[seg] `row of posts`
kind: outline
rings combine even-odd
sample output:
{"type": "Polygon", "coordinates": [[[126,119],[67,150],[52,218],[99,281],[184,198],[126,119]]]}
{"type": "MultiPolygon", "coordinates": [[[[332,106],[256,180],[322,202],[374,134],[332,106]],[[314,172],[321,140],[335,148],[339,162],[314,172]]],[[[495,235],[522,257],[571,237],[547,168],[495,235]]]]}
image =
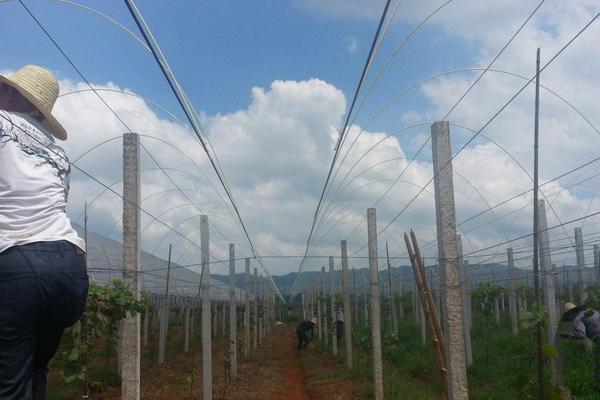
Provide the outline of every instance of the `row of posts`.
{"type": "MultiPolygon", "coordinates": [[[[163,364],[166,360],[167,337],[171,305],[183,306],[184,332],[183,352],[188,352],[193,334],[196,309],[200,302],[202,346],[203,400],[212,400],[212,363],[212,339],[217,333],[217,324],[222,326],[222,334],[226,333],[226,303],[229,311],[229,356],[227,362],[231,379],[236,376],[241,359],[238,349],[240,338],[243,343],[242,353],[246,360],[252,350],[256,350],[270,330],[275,321],[276,307],[281,311],[281,305],[270,284],[258,276],[258,270],[254,267],[254,277],[250,272],[250,258],[245,259],[245,287],[243,300],[236,295],[235,245],[229,244],[229,300],[218,302],[212,289],[209,256],[209,229],[208,216],[201,215],[200,223],[201,279],[197,297],[175,296],[169,293],[170,265],[172,247],[170,245],[164,294],[149,296],[159,312],[155,314],[159,327],[158,363],[163,364]],[[238,326],[243,326],[243,336],[238,334],[238,326]],[[243,317],[238,319],[238,310],[242,310],[243,317]]],[[[123,140],[123,279],[139,301],[141,297],[140,276],[141,249],[140,244],[140,139],[136,133],[125,133],[123,140]]],[[[119,367],[121,375],[122,400],[140,400],[140,361],[142,341],[141,317],[137,314],[121,321],[119,332],[119,367]]],[[[150,319],[149,310],[144,314],[143,345],[148,343],[150,319]]]]}
{"type": "MultiPolygon", "coordinates": [[[[468,390],[466,368],[472,361],[470,332],[472,327],[471,302],[468,292],[468,263],[463,260],[461,239],[456,230],[452,160],[449,126],[447,121],[433,123],[431,130],[437,230],[439,272],[441,283],[439,299],[444,336],[448,378],[447,399],[468,399],[468,390]]],[[[140,252],[139,213],[139,137],[135,134],[125,134],[124,139],[124,218],[123,237],[124,279],[129,283],[132,290],[139,296],[139,287],[137,280],[140,252]]],[[[372,208],[367,210],[370,298],[363,292],[364,319],[370,322],[375,400],[383,399],[380,292],[376,218],[376,211],[372,208]]],[[[548,335],[550,343],[555,343],[559,309],[556,302],[556,270],[552,265],[544,203],[542,199],[539,204],[540,232],[539,239],[544,300],[550,315],[548,335]]],[[[125,321],[122,326],[122,347],[133,351],[122,355],[123,399],[139,399],[139,315],[125,321]]],[[[342,241],[341,245],[344,335],[348,369],[352,367],[351,326],[352,322],[346,241],[342,241]]],[[[210,333],[210,278],[208,258],[208,222],[202,230],[202,283],[201,288],[203,324],[203,332],[207,325],[210,333]]],[[[329,341],[327,307],[323,304],[324,282],[322,278],[318,288],[302,295],[312,315],[316,314],[320,321],[318,335],[329,341]],[[316,291],[320,296],[314,302],[316,291]]],[[[511,276],[509,283],[509,308],[513,332],[518,332],[516,285],[513,250],[509,248],[506,253],[511,276]]],[[[581,228],[576,228],[575,235],[579,289],[579,301],[585,301],[585,266],[581,228]]],[[[330,309],[329,318],[333,321],[338,318],[334,302],[333,287],[334,269],[331,257],[329,272],[330,309]]],[[[210,388],[210,352],[205,352],[204,367],[205,389],[210,388]]],[[[249,343],[249,311],[244,315],[245,337],[249,343]]],[[[594,248],[594,265],[600,270],[600,254],[597,244],[594,248]]],[[[334,354],[338,351],[336,331],[332,328],[331,337],[334,354]]],[[[415,296],[415,305],[419,310],[415,314],[422,322],[424,318],[422,308],[415,296]]],[[[203,335],[203,348],[210,348],[211,342],[210,335],[203,335]]],[[[245,302],[245,311],[250,309],[247,291],[245,302]]],[[[257,348],[259,339],[255,334],[252,347],[257,348]]],[[[555,372],[558,366],[553,365],[553,379],[559,379],[555,372]]],[[[205,390],[205,399],[211,398],[211,391],[205,390]]],[[[391,281],[388,281],[388,294],[391,298],[391,281]]],[[[258,304],[254,301],[253,308],[256,316],[258,304]]],[[[235,306],[229,317],[235,319],[235,306]]],[[[393,329],[397,329],[397,324],[392,321],[393,329]]],[[[496,299],[496,310],[501,303],[496,299]]],[[[595,278],[600,281],[600,273],[595,278]]],[[[248,353],[248,344],[244,351],[248,353]]]]}
{"type": "MultiPolygon", "coordinates": [[[[448,122],[435,122],[431,127],[438,249],[438,266],[440,286],[437,294],[438,314],[442,320],[445,358],[447,362],[447,384],[446,393],[448,399],[468,399],[467,366],[473,365],[473,355],[471,335],[472,325],[472,302],[469,292],[468,263],[463,256],[461,235],[457,234],[455,213],[451,142],[448,122]]],[[[352,309],[349,284],[347,246],[345,241],[341,241],[341,272],[343,303],[344,339],[347,368],[352,369],[352,321],[359,321],[362,313],[364,325],[370,327],[371,335],[374,391],[376,400],[383,399],[380,293],[376,219],[376,209],[367,209],[367,231],[369,263],[369,297],[364,283],[362,297],[362,311],[359,306],[356,279],[354,285],[354,304],[352,309]]],[[[539,206],[540,233],[539,240],[544,302],[549,313],[548,342],[558,346],[556,333],[561,309],[557,302],[557,271],[551,260],[551,250],[544,201],[540,199],[539,206]]],[[[328,329],[339,318],[338,312],[339,306],[335,305],[334,274],[333,258],[329,259],[329,293],[324,293],[325,267],[321,272],[321,277],[302,294],[304,317],[316,315],[319,320],[318,336],[328,342],[328,329]],[[327,318],[326,295],[331,299],[330,310],[331,325],[327,318]]],[[[517,334],[519,330],[518,315],[529,308],[527,295],[518,293],[517,283],[518,279],[513,248],[507,248],[506,253],[509,274],[508,285],[508,308],[512,333],[517,334]]],[[[586,299],[587,271],[595,272],[595,283],[600,285],[600,250],[598,245],[594,245],[594,270],[585,267],[582,228],[575,228],[575,247],[577,260],[578,300],[583,303],[586,299]]],[[[388,250],[386,242],[387,267],[388,271],[387,296],[389,323],[393,332],[398,333],[398,320],[403,318],[404,308],[403,303],[396,311],[393,293],[388,250]]],[[[423,345],[427,339],[425,316],[414,286],[412,303],[415,317],[420,325],[423,345]]],[[[500,325],[500,310],[506,308],[504,293],[494,300],[495,321],[500,325]]],[[[553,359],[550,366],[554,383],[561,384],[559,359],[553,359]]],[[[338,345],[334,327],[331,334],[333,355],[337,355],[338,345]]],[[[574,302],[573,285],[567,283],[570,298],[574,302]]],[[[404,295],[404,282],[400,282],[399,295],[404,295]]]]}

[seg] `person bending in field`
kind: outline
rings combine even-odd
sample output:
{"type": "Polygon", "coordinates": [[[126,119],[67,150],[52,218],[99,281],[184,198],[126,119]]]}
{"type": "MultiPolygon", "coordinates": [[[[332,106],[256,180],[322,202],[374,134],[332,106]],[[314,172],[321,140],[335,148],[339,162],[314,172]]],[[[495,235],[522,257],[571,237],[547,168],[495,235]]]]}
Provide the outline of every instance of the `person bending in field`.
{"type": "Polygon", "coordinates": [[[317,318],[313,318],[310,320],[304,321],[299,324],[296,330],[296,332],[298,339],[298,343],[297,348],[298,350],[307,349],[308,345],[312,340],[313,336],[314,328],[317,324],[317,318]]]}
{"type": "Polygon", "coordinates": [[[594,342],[594,376],[596,380],[595,388],[600,389],[600,313],[594,310],[588,309],[583,305],[577,306],[571,302],[564,305],[564,312],[561,320],[571,322],[573,330],[572,332],[564,332],[559,334],[562,338],[581,339],[588,338],[594,342]]]}
{"type": "Polygon", "coordinates": [[[47,366],[56,351],[65,328],[75,323],[82,315],[87,300],[88,280],[84,253],[85,244],[72,227],[65,211],[69,187],[70,164],[62,148],[56,143],[55,139],[66,140],[66,129],[50,114],[59,94],[59,85],[55,77],[43,67],[27,65],[8,78],[0,75],[0,400],[45,400],[47,366]]]}

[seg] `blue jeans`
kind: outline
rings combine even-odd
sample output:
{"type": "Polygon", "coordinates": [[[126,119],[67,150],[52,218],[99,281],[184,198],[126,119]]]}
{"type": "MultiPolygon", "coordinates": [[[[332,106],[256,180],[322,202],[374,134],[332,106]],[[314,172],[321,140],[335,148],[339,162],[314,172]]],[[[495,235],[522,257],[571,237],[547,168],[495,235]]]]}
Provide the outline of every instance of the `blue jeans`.
{"type": "Polygon", "coordinates": [[[87,297],[88,281],[84,254],[67,240],[54,242],[38,242],[10,248],[0,254],[0,400],[41,400],[45,398],[47,365],[56,352],[64,329],[78,321],[84,311],[87,297]]]}

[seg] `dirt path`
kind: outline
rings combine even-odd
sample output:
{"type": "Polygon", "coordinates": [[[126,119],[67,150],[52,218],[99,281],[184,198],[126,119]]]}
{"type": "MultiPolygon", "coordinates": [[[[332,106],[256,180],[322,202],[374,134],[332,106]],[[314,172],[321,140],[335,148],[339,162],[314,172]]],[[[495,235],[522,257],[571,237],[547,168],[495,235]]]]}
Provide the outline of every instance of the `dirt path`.
{"type": "Polygon", "coordinates": [[[294,330],[288,326],[274,327],[257,352],[252,352],[250,360],[242,365],[239,377],[233,382],[232,389],[225,399],[229,400],[255,399],[268,400],[310,400],[306,388],[302,366],[300,358],[295,348],[294,330]]]}
{"type": "Polygon", "coordinates": [[[300,353],[295,349],[296,343],[294,326],[280,326],[274,328],[261,346],[257,352],[253,352],[249,361],[242,364],[240,373],[226,396],[225,400],[319,400],[323,399],[342,400],[350,399],[355,400],[364,399],[365,383],[357,382],[345,372],[343,361],[339,359],[335,359],[328,353],[321,352],[315,347],[305,352],[300,353]]]}

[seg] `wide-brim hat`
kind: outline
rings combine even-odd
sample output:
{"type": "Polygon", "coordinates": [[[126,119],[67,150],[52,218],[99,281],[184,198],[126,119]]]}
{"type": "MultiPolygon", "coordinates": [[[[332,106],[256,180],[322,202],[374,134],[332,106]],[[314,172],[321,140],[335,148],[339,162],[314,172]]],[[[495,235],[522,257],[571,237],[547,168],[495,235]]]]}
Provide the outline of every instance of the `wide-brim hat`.
{"type": "Polygon", "coordinates": [[[586,308],[585,305],[576,306],[575,304],[571,303],[565,303],[563,307],[563,314],[561,318],[561,321],[572,321],[581,311],[585,311],[586,308]]]}
{"type": "Polygon", "coordinates": [[[314,323],[314,324],[318,324],[318,319],[315,317],[313,317],[310,321],[314,323]]]}
{"type": "Polygon", "coordinates": [[[58,139],[63,140],[67,140],[67,133],[65,129],[51,113],[59,94],[59,85],[57,80],[51,72],[44,68],[34,65],[26,65],[14,73],[10,78],[0,75],[0,84],[5,84],[14,88],[35,107],[43,115],[44,120],[40,123],[58,139]]]}

